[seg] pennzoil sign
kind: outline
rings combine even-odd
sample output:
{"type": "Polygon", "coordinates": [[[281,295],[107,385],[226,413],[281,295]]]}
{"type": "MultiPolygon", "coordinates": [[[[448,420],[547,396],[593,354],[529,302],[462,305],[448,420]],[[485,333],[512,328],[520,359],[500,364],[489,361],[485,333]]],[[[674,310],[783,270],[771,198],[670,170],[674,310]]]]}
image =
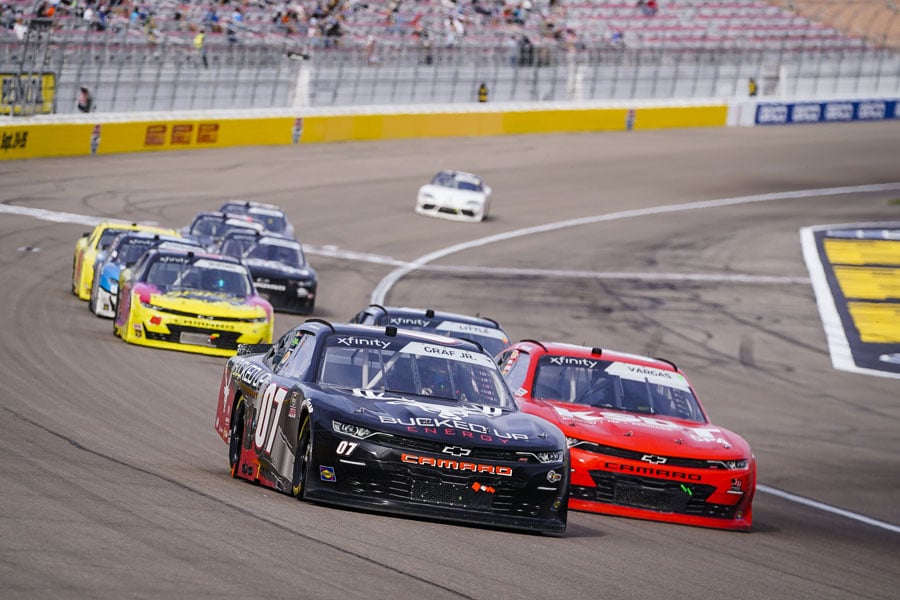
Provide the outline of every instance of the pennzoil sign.
{"type": "Polygon", "coordinates": [[[29,74],[0,73],[0,114],[50,114],[53,110],[55,91],[55,73],[29,74]]]}

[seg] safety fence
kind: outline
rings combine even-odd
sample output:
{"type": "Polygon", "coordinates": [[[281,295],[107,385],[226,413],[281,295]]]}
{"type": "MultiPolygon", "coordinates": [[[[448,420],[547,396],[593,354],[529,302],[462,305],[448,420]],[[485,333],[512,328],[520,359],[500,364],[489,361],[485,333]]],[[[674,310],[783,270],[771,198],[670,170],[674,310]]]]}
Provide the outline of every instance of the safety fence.
{"type": "Polygon", "coordinates": [[[900,54],[890,49],[868,45],[836,48],[824,43],[769,47],[709,46],[635,48],[606,44],[572,46],[515,44],[435,46],[422,45],[318,47],[300,46],[290,37],[233,43],[220,39],[195,47],[190,38],[163,37],[154,42],[122,32],[71,31],[62,36],[48,27],[32,27],[24,40],[4,40],[0,45],[1,115],[22,115],[77,112],[81,109],[107,113],[150,111],[285,108],[495,102],[611,101],[626,100],[758,96],[775,97],[830,95],[892,95],[900,92],[900,54]]]}

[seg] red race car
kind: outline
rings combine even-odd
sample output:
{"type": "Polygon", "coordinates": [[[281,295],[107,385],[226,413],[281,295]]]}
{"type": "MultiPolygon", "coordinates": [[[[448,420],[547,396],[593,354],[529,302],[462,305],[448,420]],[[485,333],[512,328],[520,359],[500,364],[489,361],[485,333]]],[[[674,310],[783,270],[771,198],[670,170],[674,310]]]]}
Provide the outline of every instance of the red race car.
{"type": "Polygon", "coordinates": [[[723,529],[750,530],[752,520],[751,507],[756,485],[756,461],[747,442],[736,434],[711,423],[683,373],[669,361],[589,347],[527,340],[511,346],[496,357],[502,373],[523,411],[551,420],[566,434],[570,449],[572,470],[569,509],[723,529]]]}

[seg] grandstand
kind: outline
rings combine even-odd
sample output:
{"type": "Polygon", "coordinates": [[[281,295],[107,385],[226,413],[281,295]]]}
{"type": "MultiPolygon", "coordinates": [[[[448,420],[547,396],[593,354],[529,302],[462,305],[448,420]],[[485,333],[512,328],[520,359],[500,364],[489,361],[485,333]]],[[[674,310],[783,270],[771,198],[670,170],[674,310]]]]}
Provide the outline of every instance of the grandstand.
{"type": "Polygon", "coordinates": [[[130,40],[189,44],[198,29],[207,29],[210,41],[220,39],[235,43],[283,43],[286,39],[313,47],[355,46],[404,47],[420,45],[489,47],[507,44],[526,36],[533,45],[587,46],[608,45],[638,48],[738,48],[761,49],[850,48],[872,45],[900,48],[900,25],[896,0],[659,0],[651,13],[644,2],[633,0],[402,0],[372,2],[345,0],[282,2],[274,0],[221,0],[217,2],[164,0],[111,0],[112,9],[101,0],[0,0],[0,39],[14,37],[17,17],[27,24],[31,17],[50,11],[55,22],[53,34],[62,39],[113,32],[120,33],[130,40]]]}

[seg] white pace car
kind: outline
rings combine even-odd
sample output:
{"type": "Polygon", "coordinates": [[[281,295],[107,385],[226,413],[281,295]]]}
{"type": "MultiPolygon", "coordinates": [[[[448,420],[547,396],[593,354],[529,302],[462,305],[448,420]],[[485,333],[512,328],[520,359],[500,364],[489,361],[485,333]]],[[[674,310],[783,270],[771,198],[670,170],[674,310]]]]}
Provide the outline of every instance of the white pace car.
{"type": "Polygon", "coordinates": [[[467,172],[444,170],[436,174],[430,182],[419,189],[415,210],[419,214],[461,221],[482,221],[487,219],[490,210],[491,188],[485,184],[479,176],[467,172]]]}

